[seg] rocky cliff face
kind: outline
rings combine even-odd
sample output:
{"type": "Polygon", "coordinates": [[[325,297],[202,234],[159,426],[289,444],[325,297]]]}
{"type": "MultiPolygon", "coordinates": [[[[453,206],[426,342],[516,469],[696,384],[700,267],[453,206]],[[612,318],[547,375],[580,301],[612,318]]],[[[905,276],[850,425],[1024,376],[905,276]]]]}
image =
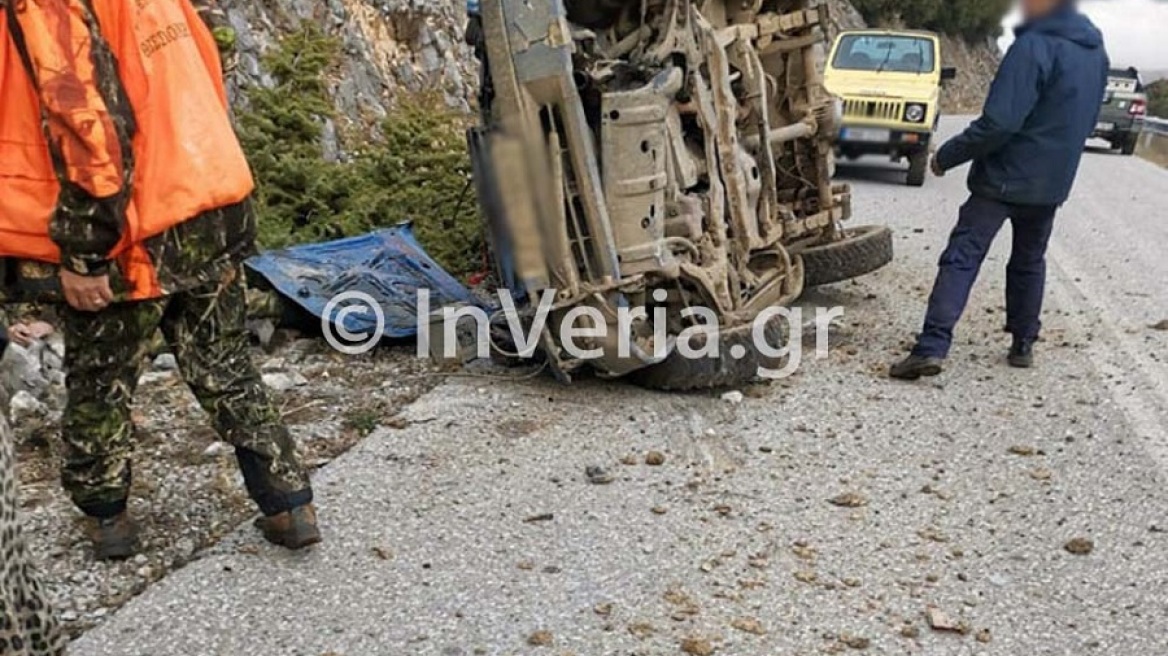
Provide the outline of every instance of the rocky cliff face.
{"type": "Polygon", "coordinates": [[[477,74],[472,54],[462,41],[465,19],[464,1],[456,0],[218,0],[237,32],[238,63],[228,79],[236,100],[245,103],[247,88],[272,84],[263,66],[264,56],[284,35],[295,33],[308,21],[340,41],[343,58],[330,74],[329,86],[340,116],[355,120],[381,117],[401,93],[439,91],[451,107],[468,109],[477,74]]]}
{"type": "Polygon", "coordinates": [[[944,111],[951,114],[978,114],[981,109],[1000,60],[1000,53],[992,39],[983,43],[971,44],[963,39],[945,36],[942,43],[944,65],[957,67],[958,71],[958,78],[946,89],[943,104],[944,111]]]}

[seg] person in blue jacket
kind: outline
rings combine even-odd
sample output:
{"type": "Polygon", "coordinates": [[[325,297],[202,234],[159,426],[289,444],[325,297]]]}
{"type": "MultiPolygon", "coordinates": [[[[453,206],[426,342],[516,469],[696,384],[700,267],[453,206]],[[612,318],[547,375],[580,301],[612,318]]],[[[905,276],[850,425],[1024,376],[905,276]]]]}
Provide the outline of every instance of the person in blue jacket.
{"type": "Polygon", "coordinates": [[[1026,368],[1033,365],[1033,346],[1039,336],[1046,274],[1046,253],[1057,210],[1068,198],[1079,166],[1084,146],[1096,124],[1106,86],[1109,63],[1101,32],[1078,10],[1076,0],[1023,0],[1024,23],[1016,29],[1017,38],[1000,65],[981,116],[963,132],[940,147],[931,164],[937,176],[972,161],[967,184],[972,195],[960,211],[959,220],[941,257],[923,328],[909,358],[891,366],[890,377],[908,380],[940,374],[949,352],[955,327],[964,310],[984,258],[1007,218],[1013,227],[1012,253],[1007,268],[1007,331],[1014,337],[1008,360],[1013,367],[1026,368]]]}

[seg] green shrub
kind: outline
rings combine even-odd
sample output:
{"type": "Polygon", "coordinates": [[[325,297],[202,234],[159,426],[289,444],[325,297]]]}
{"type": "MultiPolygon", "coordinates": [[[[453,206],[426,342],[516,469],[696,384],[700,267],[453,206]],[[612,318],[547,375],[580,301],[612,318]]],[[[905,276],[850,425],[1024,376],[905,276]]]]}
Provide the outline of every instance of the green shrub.
{"type": "Polygon", "coordinates": [[[356,135],[351,141],[362,142],[360,148],[350,147],[340,135],[345,161],[326,161],[322,140],[323,124],[335,114],[324,79],[339,57],[338,42],[310,24],[288,37],[266,57],[265,66],[275,81],[274,87],[254,89],[248,95],[248,107],[238,114],[239,136],[256,176],[261,248],[273,248],[345,237],[412,220],[420,241],[437,261],[457,276],[481,268],[481,230],[473,191],[468,189],[470,168],[464,135],[467,117],[447,108],[439,97],[425,95],[403,99],[380,124],[380,138],[370,142],[367,134],[356,135]]]}

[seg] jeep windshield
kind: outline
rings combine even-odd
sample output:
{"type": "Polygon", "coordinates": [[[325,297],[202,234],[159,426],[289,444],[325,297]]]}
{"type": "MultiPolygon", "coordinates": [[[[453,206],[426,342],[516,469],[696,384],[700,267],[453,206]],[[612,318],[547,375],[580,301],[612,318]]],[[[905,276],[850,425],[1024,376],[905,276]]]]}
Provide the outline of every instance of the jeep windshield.
{"type": "Polygon", "coordinates": [[[862,71],[911,73],[920,74],[933,72],[935,68],[935,49],[933,40],[921,37],[878,34],[852,34],[842,36],[832,64],[835,69],[862,71]]]}

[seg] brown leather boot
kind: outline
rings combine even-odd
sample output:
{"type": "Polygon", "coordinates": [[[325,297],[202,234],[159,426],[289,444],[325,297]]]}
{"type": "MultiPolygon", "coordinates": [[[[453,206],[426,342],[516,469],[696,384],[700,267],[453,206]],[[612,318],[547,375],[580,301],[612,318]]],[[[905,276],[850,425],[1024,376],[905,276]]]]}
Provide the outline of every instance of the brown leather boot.
{"type": "Polygon", "coordinates": [[[86,531],[94,546],[96,560],[124,560],[134,555],[137,547],[138,529],[126,511],[112,518],[88,518],[86,531]]]}
{"type": "Polygon", "coordinates": [[[273,516],[256,519],[255,526],[261,530],[265,539],[273,544],[293,550],[297,550],[320,542],[322,538],[317,525],[315,509],[312,503],[273,516]]]}

